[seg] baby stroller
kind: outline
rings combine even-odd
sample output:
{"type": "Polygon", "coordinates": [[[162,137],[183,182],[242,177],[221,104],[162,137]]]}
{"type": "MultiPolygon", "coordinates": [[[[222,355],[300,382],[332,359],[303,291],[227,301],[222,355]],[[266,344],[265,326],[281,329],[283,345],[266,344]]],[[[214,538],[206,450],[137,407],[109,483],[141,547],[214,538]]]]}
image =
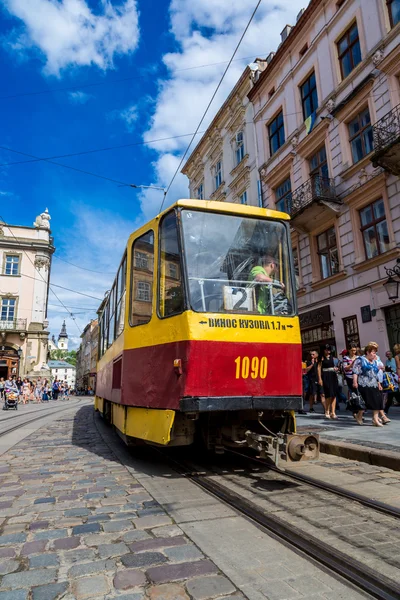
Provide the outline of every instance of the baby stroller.
{"type": "Polygon", "coordinates": [[[3,410],[7,410],[10,408],[16,410],[18,410],[18,393],[12,390],[6,388],[5,391],[5,402],[3,408],[3,410]]]}

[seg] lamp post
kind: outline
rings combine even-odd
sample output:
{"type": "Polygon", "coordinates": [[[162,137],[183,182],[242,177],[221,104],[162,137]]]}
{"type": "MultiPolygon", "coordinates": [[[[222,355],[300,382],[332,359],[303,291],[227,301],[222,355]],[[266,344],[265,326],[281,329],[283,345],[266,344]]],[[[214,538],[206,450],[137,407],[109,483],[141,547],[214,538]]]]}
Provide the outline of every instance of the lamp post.
{"type": "Polygon", "coordinates": [[[19,347],[17,351],[18,357],[19,358],[18,363],[18,378],[20,374],[20,365],[21,359],[23,352],[23,351],[21,347],[19,347]]]}
{"type": "Polygon", "coordinates": [[[388,279],[383,285],[388,295],[388,298],[394,302],[399,298],[400,273],[400,258],[397,258],[396,263],[393,268],[384,267],[386,272],[388,276],[388,279]]]}

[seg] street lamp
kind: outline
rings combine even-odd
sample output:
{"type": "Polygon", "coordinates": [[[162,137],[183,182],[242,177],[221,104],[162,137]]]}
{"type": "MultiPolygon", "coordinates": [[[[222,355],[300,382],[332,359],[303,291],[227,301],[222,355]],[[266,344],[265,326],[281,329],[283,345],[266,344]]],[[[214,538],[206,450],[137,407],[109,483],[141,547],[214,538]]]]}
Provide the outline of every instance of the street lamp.
{"type": "Polygon", "coordinates": [[[17,351],[18,356],[19,360],[18,363],[18,377],[20,374],[20,363],[23,352],[22,348],[20,346],[17,351]]]}
{"type": "Polygon", "coordinates": [[[388,279],[383,285],[388,295],[389,300],[396,301],[399,297],[400,273],[400,258],[397,258],[395,267],[391,268],[384,267],[386,272],[388,276],[388,279]]]}

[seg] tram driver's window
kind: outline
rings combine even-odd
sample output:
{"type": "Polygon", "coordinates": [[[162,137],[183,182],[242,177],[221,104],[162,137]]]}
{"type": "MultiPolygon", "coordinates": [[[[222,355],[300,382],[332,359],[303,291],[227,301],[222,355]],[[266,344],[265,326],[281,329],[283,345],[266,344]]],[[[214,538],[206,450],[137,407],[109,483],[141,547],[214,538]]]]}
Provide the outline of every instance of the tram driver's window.
{"type": "Polygon", "coordinates": [[[154,233],[150,231],[134,241],[132,248],[131,271],[131,309],[130,322],[131,326],[143,325],[147,323],[151,320],[152,312],[153,289],[154,275],[154,233]]]}
{"type": "Polygon", "coordinates": [[[181,313],[184,309],[184,298],[182,280],[182,276],[176,216],[174,211],[165,216],[160,226],[160,235],[159,282],[158,307],[160,317],[166,317],[181,313]]]}

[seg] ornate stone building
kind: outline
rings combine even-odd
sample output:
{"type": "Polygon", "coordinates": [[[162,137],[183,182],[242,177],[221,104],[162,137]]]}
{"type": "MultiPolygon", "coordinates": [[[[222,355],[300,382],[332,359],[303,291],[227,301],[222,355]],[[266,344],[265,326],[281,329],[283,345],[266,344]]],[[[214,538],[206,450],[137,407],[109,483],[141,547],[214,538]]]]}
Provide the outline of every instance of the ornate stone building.
{"type": "Polygon", "coordinates": [[[51,263],[51,259],[54,249],[50,228],[50,216],[47,210],[37,217],[32,227],[0,223],[0,376],[19,375],[32,377],[49,376],[50,372],[47,364],[48,342],[48,333],[47,309],[51,263]]]}

